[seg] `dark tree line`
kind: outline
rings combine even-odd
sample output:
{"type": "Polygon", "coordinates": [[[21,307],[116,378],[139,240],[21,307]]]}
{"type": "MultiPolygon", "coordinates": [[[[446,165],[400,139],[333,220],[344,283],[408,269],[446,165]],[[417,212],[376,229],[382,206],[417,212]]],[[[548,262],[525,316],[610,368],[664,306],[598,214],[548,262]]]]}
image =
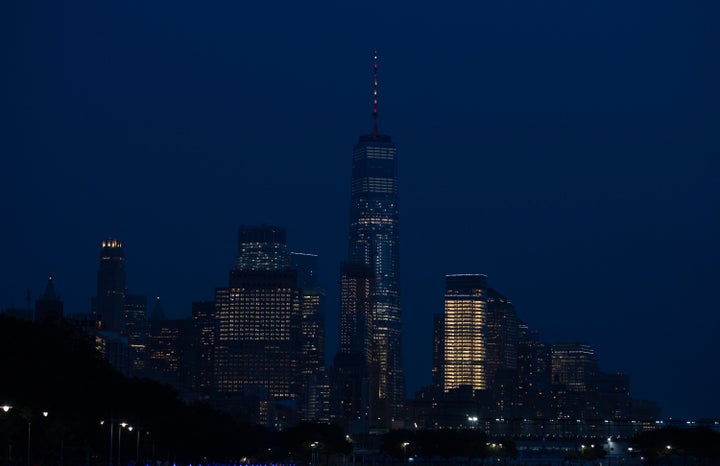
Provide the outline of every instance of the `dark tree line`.
{"type": "Polygon", "coordinates": [[[0,315],[0,404],[13,406],[8,412],[0,411],[0,464],[27,464],[28,451],[34,464],[108,464],[110,459],[110,423],[114,426],[113,458],[117,458],[118,422],[123,421],[135,427],[133,433],[123,430],[121,460],[124,464],[136,460],[165,460],[182,462],[215,461],[293,457],[306,461],[311,442],[318,442],[318,451],[326,455],[348,452],[349,445],[338,427],[320,424],[305,424],[281,433],[270,432],[262,427],[235,422],[230,416],[214,410],[203,404],[186,405],[171,388],[146,379],[127,378],[116,372],[96,350],[88,336],[68,326],[52,324],[36,324],[0,315]],[[27,448],[29,426],[31,426],[31,448],[27,448]]]}
{"type": "Polygon", "coordinates": [[[685,464],[720,464],[720,434],[704,427],[696,428],[687,428],[668,427],[654,431],[641,433],[634,437],[631,442],[634,453],[642,456],[648,464],[680,463],[685,464]]]}

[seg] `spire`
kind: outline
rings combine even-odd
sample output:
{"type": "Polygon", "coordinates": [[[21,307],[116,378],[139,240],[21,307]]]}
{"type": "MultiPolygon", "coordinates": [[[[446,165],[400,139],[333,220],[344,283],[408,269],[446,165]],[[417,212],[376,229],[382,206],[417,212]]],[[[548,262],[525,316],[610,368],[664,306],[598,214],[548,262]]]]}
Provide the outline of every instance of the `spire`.
{"type": "Polygon", "coordinates": [[[43,296],[42,297],[43,300],[56,300],[58,299],[54,286],[53,277],[49,276],[47,285],[43,296]]]}
{"type": "Polygon", "coordinates": [[[165,320],[166,318],[163,307],[162,307],[160,299],[160,296],[157,296],[156,299],[155,305],[151,318],[151,320],[165,320]]]}
{"type": "Polygon", "coordinates": [[[373,131],[372,133],[373,139],[377,139],[378,133],[377,119],[378,115],[377,107],[378,103],[378,55],[377,51],[374,52],[373,75],[373,131]]]}

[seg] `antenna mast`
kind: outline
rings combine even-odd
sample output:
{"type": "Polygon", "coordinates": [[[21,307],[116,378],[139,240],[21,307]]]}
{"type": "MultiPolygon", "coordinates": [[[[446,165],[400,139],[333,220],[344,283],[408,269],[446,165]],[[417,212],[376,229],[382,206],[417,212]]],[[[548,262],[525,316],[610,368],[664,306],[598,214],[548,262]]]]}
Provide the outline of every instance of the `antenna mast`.
{"type": "Polygon", "coordinates": [[[374,52],[373,75],[373,131],[372,133],[373,139],[377,139],[378,133],[377,119],[378,115],[377,107],[378,103],[378,79],[377,75],[378,71],[378,55],[377,51],[374,52]]]}

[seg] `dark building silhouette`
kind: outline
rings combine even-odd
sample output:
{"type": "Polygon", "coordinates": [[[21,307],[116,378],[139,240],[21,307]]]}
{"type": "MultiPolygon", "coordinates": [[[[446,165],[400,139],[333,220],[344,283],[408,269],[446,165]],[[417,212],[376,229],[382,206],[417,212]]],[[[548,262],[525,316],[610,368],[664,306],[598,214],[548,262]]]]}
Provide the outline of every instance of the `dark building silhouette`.
{"type": "Polygon", "coordinates": [[[191,388],[199,400],[206,400],[211,397],[213,389],[213,371],[214,349],[216,334],[215,301],[192,302],[191,326],[192,330],[190,359],[191,369],[191,388]]]}
{"type": "Polygon", "coordinates": [[[148,374],[149,378],[168,385],[176,389],[183,399],[193,399],[189,392],[192,385],[190,372],[191,326],[191,319],[158,319],[152,318],[149,323],[148,354],[148,374]]]}
{"type": "Polygon", "coordinates": [[[49,276],[45,291],[41,297],[36,300],[35,305],[35,322],[50,322],[57,323],[61,322],[64,317],[63,306],[63,301],[60,299],[55,290],[53,277],[49,276]]]}
{"type": "Polygon", "coordinates": [[[518,368],[517,402],[519,415],[529,418],[548,418],[552,416],[550,407],[552,371],[551,348],[548,344],[541,342],[537,331],[530,331],[522,321],[519,325],[518,368]]]}
{"type": "Polygon", "coordinates": [[[436,393],[442,393],[444,385],[443,371],[444,369],[443,361],[444,341],[444,316],[441,312],[433,315],[432,353],[431,380],[431,385],[436,393]]]}
{"type": "Polygon", "coordinates": [[[342,263],[340,274],[340,343],[339,350],[334,359],[332,381],[332,406],[333,420],[354,434],[368,431],[373,417],[373,411],[377,406],[378,379],[377,375],[379,363],[374,355],[374,321],[373,317],[374,307],[374,275],[370,266],[363,264],[348,264],[342,263]]]}
{"type": "Polygon", "coordinates": [[[99,324],[100,329],[107,332],[120,332],[124,327],[125,298],[126,292],[125,258],[122,243],[116,239],[110,238],[103,241],[100,253],[100,260],[97,278],[97,293],[92,302],[92,312],[99,324]]]}
{"type": "Polygon", "coordinates": [[[144,375],[146,370],[148,329],[147,310],[147,297],[143,295],[126,294],[124,305],[124,328],[119,334],[126,336],[128,341],[129,375],[139,376],[144,375]]]}
{"type": "Polygon", "coordinates": [[[318,256],[314,254],[291,252],[290,257],[290,267],[296,271],[298,285],[301,291],[301,340],[300,371],[302,378],[302,392],[300,400],[300,412],[302,420],[329,420],[329,382],[325,367],[325,319],[323,306],[324,302],[324,293],[319,286],[318,277],[318,256]]]}
{"type": "Polygon", "coordinates": [[[352,169],[348,263],[370,265],[374,275],[373,336],[374,354],[379,366],[376,397],[378,407],[373,417],[383,426],[389,427],[393,421],[401,418],[405,395],[405,383],[402,365],[401,334],[399,227],[397,160],[397,149],[390,136],[379,134],[377,127],[377,74],[378,64],[376,55],[374,65],[374,89],[373,130],[371,134],[360,136],[353,152],[352,169]]]}
{"type": "Polygon", "coordinates": [[[487,288],[485,337],[486,357],[486,375],[490,389],[494,389],[496,385],[496,379],[500,371],[508,372],[517,369],[517,359],[519,323],[514,306],[507,298],[492,288],[487,288]]]}
{"type": "Polygon", "coordinates": [[[595,418],[595,408],[591,402],[592,380],[598,373],[598,363],[592,348],[588,344],[572,342],[574,343],[559,343],[552,345],[552,395],[554,415],[559,419],[584,419],[595,418]]]}

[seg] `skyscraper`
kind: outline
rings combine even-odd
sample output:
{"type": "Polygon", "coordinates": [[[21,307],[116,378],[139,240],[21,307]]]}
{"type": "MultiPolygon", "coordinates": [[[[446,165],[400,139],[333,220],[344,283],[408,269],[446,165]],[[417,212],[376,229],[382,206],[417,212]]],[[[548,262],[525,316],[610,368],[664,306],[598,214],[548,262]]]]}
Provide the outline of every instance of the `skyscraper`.
{"type": "Polygon", "coordinates": [[[100,329],[113,332],[120,332],[124,327],[124,322],[126,287],[125,258],[122,243],[116,239],[110,238],[103,241],[100,254],[100,263],[97,278],[97,293],[92,302],[92,313],[98,320],[100,329]]]}
{"type": "Polygon", "coordinates": [[[493,389],[497,388],[497,379],[501,377],[501,371],[513,371],[517,369],[518,333],[519,322],[517,318],[514,306],[510,300],[492,288],[487,288],[487,296],[485,336],[486,358],[485,370],[489,388],[493,389]]]}
{"type": "Polygon", "coordinates": [[[124,306],[124,329],[119,333],[127,337],[128,342],[129,368],[129,373],[136,376],[143,375],[146,368],[148,334],[149,330],[147,318],[147,297],[143,295],[126,294],[124,306]]]}
{"type": "Polygon", "coordinates": [[[302,419],[307,420],[328,420],[328,396],[329,386],[325,369],[325,325],[323,308],[324,292],[320,289],[318,281],[318,255],[291,251],[290,256],[290,266],[297,272],[297,283],[301,291],[301,316],[300,373],[302,377],[302,396],[300,402],[300,408],[302,419]]]}
{"type": "Polygon", "coordinates": [[[486,355],[486,300],[487,276],[479,274],[454,274],[446,276],[446,286],[444,310],[443,341],[444,345],[443,358],[443,388],[445,392],[465,386],[469,386],[474,390],[483,390],[487,388],[487,380],[485,371],[486,355]]]}
{"type": "Polygon", "coordinates": [[[371,134],[361,135],[353,150],[349,239],[349,263],[363,264],[371,267],[374,277],[373,291],[374,295],[372,331],[373,351],[378,367],[378,379],[374,388],[380,409],[376,413],[380,424],[389,426],[391,421],[400,415],[404,404],[405,388],[401,349],[401,318],[400,295],[398,185],[397,170],[397,149],[390,136],[379,134],[377,125],[378,81],[377,75],[378,63],[376,54],[373,69],[373,129],[371,134]]]}
{"type": "Polygon", "coordinates": [[[371,418],[371,411],[374,407],[376,398],[370,394],[377,393],[377,366],[373,351],[373,287],[374,277],[370,266],[362,264],[352,264],[342,263],[340,275],[340,348],[334,359],[332,383],[333,389],[333,413],[334,421],[353,434],[368,431],[371,418]]]}
{"type": "Polygon", "coordinates": [[[260,388],[266,391],[274,400],[297,400],[300,394],[301,310],[300,290],[297,285],[297,272],[289,268],[289,257],[286,249],[284,229],[271,226],[256,227],[241,227],[239,234],[239,250],[237,268],[230,272],[229,288],[217,288],[215,298],[215,314],[218,327],[214,350],[215,362],[213,388],[220,399],[229,399],[243,395],[246,390],[260,388]]]}

